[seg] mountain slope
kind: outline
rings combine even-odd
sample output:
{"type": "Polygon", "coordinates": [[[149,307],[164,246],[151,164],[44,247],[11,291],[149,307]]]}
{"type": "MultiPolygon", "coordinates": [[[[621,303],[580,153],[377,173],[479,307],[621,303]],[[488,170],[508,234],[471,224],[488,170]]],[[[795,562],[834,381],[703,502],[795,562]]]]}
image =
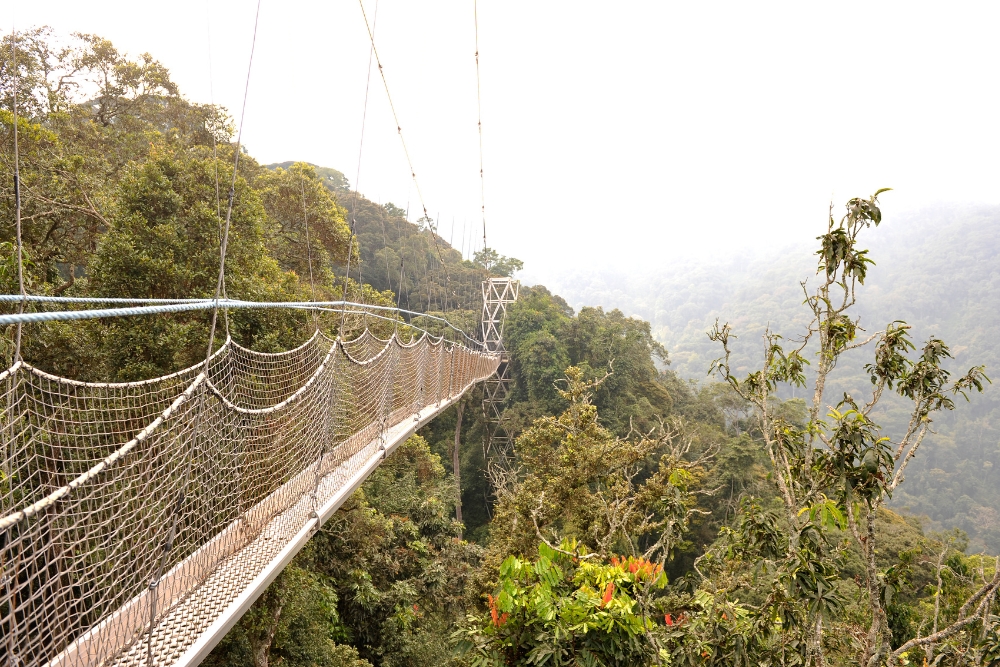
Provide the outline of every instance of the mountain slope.
{"type": "MultiPolygon", "coordinates": [[[[876,264],[860,294],[858,309],[862,326],[871,333],[900,318],[910,324],[917,344],[934,335],[948,342],[955,357],[951,369],[961,373],[973,365],[986,364],[989,377],[1000,380],[1000,207],[938,207],[887,221],[867,233],[867,246],[876,264]]],[[[799,334],[809,318],[799,281],[813,279],[816,264],[809,237],[793,245],[758,257],[670,266],[652,276],[595,274],[567,280],[555,289],[573,306],[584,304],[614,307],[652,322],[654,335],[667,347],[676,373],[701,381],[718,351],[705,334],[717,318],[730,322],[739,338],[735,346],[735,366],[745,371],[761,357],[761,335],[766,327],[790,337],[799,334]]],[[[968,403],[959,399],[955,411],[942,417],[908,473],[909,480],[894,500],[896,505],[930,517],[939,527],[963,527],[973,538],[973,547],[1000,551],[1000,383],[968,403]]],[[[863,396],[870,384],[860,369],[872,352],[862,349],[835,376],[826,399],[834,403],[842,391],[863,396]]],[[[893,400],[877,417],[892,435],[905,427],[904,404],[893,400]]]]}

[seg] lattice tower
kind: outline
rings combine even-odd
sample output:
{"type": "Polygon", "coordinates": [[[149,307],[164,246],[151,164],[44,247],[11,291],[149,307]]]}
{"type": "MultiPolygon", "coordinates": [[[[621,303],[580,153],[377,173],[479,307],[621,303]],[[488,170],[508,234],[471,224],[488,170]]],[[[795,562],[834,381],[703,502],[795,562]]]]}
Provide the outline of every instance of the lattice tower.
{"type": "Polygon", "coordinates": [[[518,296],[519,282],[509,277],[490,278],[482,283],[483,303],[482,323],[483,341],[487,351],[500,353],[500,363],[496,373],[485,381],[483,407],[486,424],[484,439],[484,452],[488,460],[503,461],[512,456],[512,436],[504,420],[504,407],[512,382],[509,367],[509,357],[503,345],[503,332],[508,306],[514,303],[518,296]]]}

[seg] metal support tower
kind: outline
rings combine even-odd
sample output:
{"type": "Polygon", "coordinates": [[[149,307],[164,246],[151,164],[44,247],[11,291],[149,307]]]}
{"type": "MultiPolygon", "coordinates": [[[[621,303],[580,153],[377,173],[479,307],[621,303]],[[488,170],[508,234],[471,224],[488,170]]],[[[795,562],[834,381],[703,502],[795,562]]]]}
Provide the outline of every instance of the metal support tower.
{"type": "Polygon", "coordinates": [[[491,452],[495,458],[505,459],[512,454],[512,437],[505,424],[503,417],[503,410],[512,382],[509,369],[509,358],[503,344],[503,330],[508,306],[516,301],[519,288],[519,282],[508,277],[486,279],[482,284],[483,301],[482,324],[483,341],[488,351],[501,353],[501,361],[496,373],[485,381],[483,407],[486,424],[484,440],[484,453],[488,458],[491,452]]]}

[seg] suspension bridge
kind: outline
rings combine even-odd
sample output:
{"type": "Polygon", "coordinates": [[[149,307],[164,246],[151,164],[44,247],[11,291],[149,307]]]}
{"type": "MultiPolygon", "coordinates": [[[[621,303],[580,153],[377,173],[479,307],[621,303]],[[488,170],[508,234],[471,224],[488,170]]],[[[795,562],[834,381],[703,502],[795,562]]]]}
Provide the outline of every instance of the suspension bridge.
{"type": "MultiPolygon", "coordinates": [[[[510,436],[503,422],[502,405],[511,383],[502,336],[507,307],[517,299],[517,282],[485,274],[481,331],[472,337],[442,318],[394,308],[347,302],[255,303],[226,297],[226,255],[241,151],[244,112],[240,115],[224,219],[217,181],[215,205],[219,216],[219,274],[213,299],[132,299],[30,295],[25,284],[18,141],[18,67],[13,69],[13,177],[18,294],[0,295],[0,326],[15,326],[13,363],[0,374],[0,664],[11,666],[82,667],[198,665],[322,525],[398,445],[478,384],[485,382],[483,407],[487,430],[483,448],[501,459],[510,454],[510,436]],[[134,382],[88,382],[57,376],[21,358],[22,326],[45,321],[147,316],[209,310],[213,314],[204,362],[170,374],[134,382]],[[340,313],[335,338],[316,325],[313,335],[298,347],[276,354],[244,348],[226,332],[221,346],[215,340],[219,313],[251,308],[281,308],[340,313]],[[447,331],[437,336],[414,325],[412,317],[430,318],[447,331]],[[366,324],[378,320],[393,322],[392,333],[379,339],[366,324]],[[349,317],[362,322],[361,328],[344,326],[349,317]]],[[[429,218],[363,3],[358,2],[424,218],[429,218]]],[[[483,177],[481,103],[477,98],[484,250],[487,246],[483,177]]],[[[352,217],[342,295],[348,293],[356,224],[352,217]]],[[[302,194],[310,286],[315,296],[308,219],[302,194]]],[[[260,8],[258,1],[243,101],[245,111],[260,8]]],[[[479,94],[478,18],[474,6],[477,90],[479,94]]],[[[364,136],[363,119],[355,185],[356,201],[364,136]]],[[[17,32],[11,37],[12,61],[17,62],[17,32]]],[[[400,291],[404,267],[400,252],[400,291]]]]}
{"type": "MultiPolygon", "coordinates": [[[[488,343],[450,341],[428,333],[379,339],[366,328],[352,339],[330,338],[318,330],[304,344],[282,353],[260,353],[243,347],[229,337],[204,363],[164,376],[135,382],[93,383],[55,376],[23,360],[1,372],[3,461],[0,473],[0,664],[57,667],[111,665],[196,665],[205,657],[305,543],[394,448],[480,382],[494,376],[501,363],[499,335],[510,294],[509,278],[484,282],[483,330],[488,343]]],[[[214,307],[218,302],[195,301],[97,310],[28,313],[0,316],[0,323],[119,315],[214,307]]],[[[339,304],[341,311],[385,318],[361,304],[339,304]]],[[[245,308],[287,305],[242,303],[245,308]]]]}

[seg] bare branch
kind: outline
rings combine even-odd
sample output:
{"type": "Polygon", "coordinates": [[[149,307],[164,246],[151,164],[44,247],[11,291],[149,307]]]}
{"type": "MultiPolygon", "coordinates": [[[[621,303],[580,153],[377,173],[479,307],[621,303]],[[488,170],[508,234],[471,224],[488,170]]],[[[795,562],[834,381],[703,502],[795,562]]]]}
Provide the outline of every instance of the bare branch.
{"type": "Polygon", "coordinates": [[[872,342],[880,336],[885,333],[883,329],[883,331],[879,331],[869,337],[863,341],[846,346],[842,349],[845,351],[863,347],[867,345],[872,342]]]}
{"type": "Polygon", "coordinates": [[[924,421],[920,431],[901,464],[898,467],[896,472],[893,477],[892,481],[886,489],[890,492],[903,482],[905,469],[916,453],[925,436],[929,430],[930,425],[930,421],[924,421]]]}
{"type": "Polygon", "coordinates": [[[989,605],[1000,584],[1000,559],[998,559],[996,573],[993,580],[976,592],[962,608],[959,615],[959,619],[947,627],[928,636],[915,638],[904,643],[891,654],[891,663],[897,663],[900,656],[915,647],[935,644],[954,635],[983,618],[988,610],[989,605]],[[963,611],[967,612],[971,604],[975,604],[976,599],[980,602],[974,615],[963,617],[963,611]]]}

